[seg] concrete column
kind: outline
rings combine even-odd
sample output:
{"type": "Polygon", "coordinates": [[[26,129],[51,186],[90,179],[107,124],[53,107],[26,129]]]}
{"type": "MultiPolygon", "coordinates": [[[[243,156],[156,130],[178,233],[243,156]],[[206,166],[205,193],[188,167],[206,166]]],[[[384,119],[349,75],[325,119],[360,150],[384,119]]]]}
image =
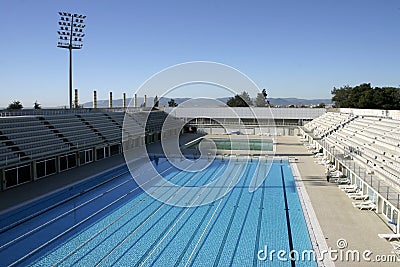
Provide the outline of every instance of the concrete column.
{"type": "Polygon", "coordinates": [[[56,173],[60,173],[60,157],[62,156],[57,156],[56,159],[56,173]]]}
{"type": "MultiPolygon", "coordinates": [[[[75,157],[76,155],[75,159],[76,157],[76,167],[77,167],[81,166],[80,161],[80,152],[78,152],[80,151],[76,152],[75,157]]],[[[86,150],[81,150],[85,153],[84,154],[86,153],[84,151],[86,150]]]]}
{"type": "Polygon", "coordinates": [[[134,106],[136,109],[137,105],[137,94],[134,94],[134,106]]]}
{"type": "Polygon", "coordinates": [[[78,102],[79,104],[78,99],[78,89],[75,89],[75,92],[74,105],[75,108],[78,108],[78,102]]]}
{"type": "Polygon", "coordinates": [[[112,102],[112,92],[110,92],[109,95],[109,108],[112,108],[113,107],[112,102]]]}
{"type": "Polygon", "coordinates": [[[36,160],[34,160],[33,162],[32,160],[32,165],[31,169],[32,173],[31,177],[32,179],[30,180],[34,181],[37,180],[37,173],[36,160]]]}
{"type": "Polygon", "coordinates": [[[97,107],[97,92],[95,89],[93,92],[93,108],[96,109],[97,107]]]}
{"type": "Polygon", "coordinates": [[[123,108],[126,108],[126,93],[123,93],[123,108]]]}
{"type": "Polygon", "coordinates": [[[145,94],[144,97],[143,107],[146,107],[147,100],[147,96],[145,94]]]}

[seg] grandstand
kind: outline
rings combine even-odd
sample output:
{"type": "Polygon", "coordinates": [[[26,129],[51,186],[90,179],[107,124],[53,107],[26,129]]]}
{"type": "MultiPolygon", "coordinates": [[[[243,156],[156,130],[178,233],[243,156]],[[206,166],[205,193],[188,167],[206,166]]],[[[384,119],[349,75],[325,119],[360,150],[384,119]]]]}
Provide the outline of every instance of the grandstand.
{"type": "Polygon", "coordinates": [[[326,159],[327,171],[331,168],[338,170],[353,184],[357,184],[359,190],[369,195],[377,207],[376,213],[383,215],[389,224],[395,224],[399,232],[400,184],[400,120],[395,119],[385,112],[379,112],[377,117],[377,111],[373,111],[369,115],[367,111],[348,110],[344,108],[342,112],[329,112],[304,125],[302,132],[304,139],[308,141],[308,146],[316,153],[322,153],[326,159]]]}
{"type": "MultiPolygon", "coordinates": [[[[85,109],[72,111],[56,112],[48,111],[25,113],[20,117],[13,114],[3,114],[8,116],[0,117],[0,165],[3,190],[92,162],[122,153],[122,144],[128,149],[158,141],[161,137],[161,128],[167,116],[165,112],[134,109],[129,112],[96,109],[92,110],[85,109]],[[129,127],[123,129],[125,113],[129,122],[129,127]],[[127,140],[122,141],[122,133],[124,129],[127,140]]],[[[171,122],[170,128],[176,133],[179,123],[171,122]]]]}

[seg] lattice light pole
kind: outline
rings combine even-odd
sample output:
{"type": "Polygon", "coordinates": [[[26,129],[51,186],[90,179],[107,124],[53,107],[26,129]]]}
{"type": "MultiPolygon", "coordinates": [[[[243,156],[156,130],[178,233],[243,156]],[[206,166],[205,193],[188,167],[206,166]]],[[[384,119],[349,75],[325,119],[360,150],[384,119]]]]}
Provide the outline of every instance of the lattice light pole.
{"type": "Polygon", "coordinates": [[[72,49],[81,49],[83,46],[83,38],[85,35],[83,31],[86,25],[84,23],[85,15],[65,13],[66,12],[59,12],[60,18],[58,23],[59,25],[59,30],[57,31],[59,35],[59,40],[56,47],[69,49],[69,100],[70,110],[73,107],[72,92],[72,49]]]}

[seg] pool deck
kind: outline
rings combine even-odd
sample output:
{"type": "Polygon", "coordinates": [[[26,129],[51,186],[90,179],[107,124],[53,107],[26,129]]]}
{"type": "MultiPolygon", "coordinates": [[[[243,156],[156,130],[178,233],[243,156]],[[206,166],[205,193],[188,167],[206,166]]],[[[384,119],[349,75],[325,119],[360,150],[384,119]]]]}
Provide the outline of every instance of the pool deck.
{"type": "MultiPolygon", "coordinates": [[[[324,167],[314,162],[315,158],[304,146],[300,141],[299,137],[295,136],[280,136],[277,141],[277,149],[276,154],[282,156],[293,156],[297,158],[297,166],[319,223],[328,246],[334,249],[338,249],[336,240],[345,239],[348,245],[345,250],[358,250],[362,253],[365,249],[373,251],[372,258],[376,255],[393,255],[391,252],[393,248],[390,243],[378,237],[378,234],[385,233],[392,233],[390,229],[384,223],[379,215],[372,211],[358,210],[352,206],[352,200],[333,183],[328,183],[326,179],[324,167]]],[[[387,263],[367,262],[363,261],[359,262],[350,262],[338,260],[334,262],[336,266],[375,266],[379,265],[388,266],[398,266],[399,263],[387,263]]]]}
{"type": "MultiPolygon", "coordinates": [[[[297,163],[297,167],[328,246],[333,249],[337,249],[336,241],[340,239],[346,239],[349,246],[345,249],[352,250],[356,249],[362,252],[367,249],[373,252],[372,256],[377,255],[392,255],[392,246],[386,241],[378,237],[378,234],[385,233],[391,233],[391,231],[384,223],[381,217],[371,211],[361,211],[355,208],[351,204],[352,200],[347,197],[345,193],[338,189],[336,185],[326,181],[324,167],[314,162],[315,158],[306,149],[300,141],[299,137],[295,136],[281,136],[277,138],[277,147],[276,154],[282,156],[292,156],[298,159],[297,163]]],[[[84,178],[106,170],[124,163],[124,159],[123,155],[119,155],[96,162],[95,162],[27,184],[1,192],[0,193],[0,212],[53,191],[54,190],[76,182],[84,178]]],[[[374,262],[369,263],[365,262],[347,262],[335,261],[335,266],[377,266],[377,264],[385,266],[398,266],[398,263],[389,263],[381,264],[374,262]]]]}

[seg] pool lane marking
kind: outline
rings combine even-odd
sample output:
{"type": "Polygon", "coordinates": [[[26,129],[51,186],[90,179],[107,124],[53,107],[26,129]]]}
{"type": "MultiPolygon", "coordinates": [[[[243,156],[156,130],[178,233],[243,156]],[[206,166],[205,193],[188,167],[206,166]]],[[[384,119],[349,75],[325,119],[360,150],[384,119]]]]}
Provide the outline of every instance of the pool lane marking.
{"type": "MultiPolygon", "coordinates": [[[[286,189],[284,178],[283,165],[282,167],[282,163],[280,166],[282,182],[283,191],[284,197],[285,211],[287,227],[288,234],[288,238],[290,251],[294,251],[292,236],[290,221],[289,210],[287,198],[286,189]]],[[[292,267],[295,267],[295,262],[292,258],[290,261],[292,267]]]]}
{"type": "MultiPolygon", "coordinates": [[[[102,239],[97,246],[91,249],[79,258],[74,261],[74,264],[76,264],[94,250],[101,244],[103,243],[119,230],[124,227],[130,222],[128,221],[119,226],[117,229],[115,229],[109,234],[102,239]]],[[[102,232],[107,229],[113,224],[120,219],[125,216],[140,204],[147,198],[150,196],[146,194],[146,197],[144,197],[140,200],[131,208],[127,211],[115,221],[111,223],[104,228],[95,235],[97,236],[102,232]]],[[[131,220],[135,218],[141,214],[146,208],[150,206],[156,202],[156,200],[154,200],[154,201],[150,203],[145,207],[140,210],[140,212],[131,218],[128,218],[131,220]]],[[[71,252],[68,257],[74,253],[75,252],[71,252]]],[[[91,241],[94,237],[93,238],[91,237],[89,241],[91,241]]],[[[81,245],[78,249],[82,247],[81,245]]],[[[86,241],[83,243],[87,243],[86,241]]]]}
{"type": "MultiPolygon", "coordinates": [[[[45,223],[38,226],[27,232],[8,242],[0,246],[0,250],[5,248],[11,245],[21,239],[36,232],[42,228],[50,224],[80,208],[103,196],[104,192],[90,199],[67,211],[50,220],[45,223]]],[[[133,179],[129,179],[113,187],[106,191],[111,191],[127,183],[133,179]]]]}
{"type": "MultiPolygon", "coordinates": [[[[119,242],[118,246],[114,247],[114,249],[107,254],[100,262],[98,262],[96,266],[98,266],[108,258],[121,246],[138,230],[143,226],[156,214],[166,205],[168,204],[164,203],[156,210],[156,211],[143,222],[132,232],[122,240],[119,242]]],[[[171,195],[169,199],[170,199],[176,196],[176,192],[175,194],[171,195]]],[[[185,184],[190,182],[192,180],[188,180],[185,184]]],[[[182,189],[180,187],[177,192],[182,189]]],[[[181,171],[179,174],[182,173],[181,171]]]]}
{"type": "MultiPolygon", "coordinates": [[[[72,200],[99,187],[111,182],[116,179],[121,177],[130,171],[123,171],[123,168],[120,166],[113,169],[116,171],[115,176],[103,181],[100,183],[86,189],[71,196],[44,208],[35,212],[8,225],[0,229],[0,234],[5,232],[16,227],[41,215],[48,211],[55,209],[57,207],[67,203],[72,200]],[[123,173],[117,173],[121,171],[123,173]]],[[[22,203],[15,206],[15,210],[24,206],[24,205],[28,205],[32,204],[39,199],[39,200],[49,196],[53,193],[58,193],[64,190],[69,189],[80,183],[78,182],[72,184],[48,193],[42,196],[34,198],[35,199],[30,200],[26,203],[22,203]]],[[[14,207],[12,207],[0,212],[0,214],[4,214],[13,209],[14,207]]],[[[93,176],[91,176],[79,182],[84,182],[88,179],[93,179],[93,176]]],[[[105,173],[99,173],[98,176],[105,175],[105,173]]]]}
{"type": "MultiPolygon", "coordinates": [[[[20,239],[37,231],[51,223],[84,206],[101,197],[106,193],[110,192],[123,185],[133,180],[132,177],[106,190],[105,192],[101,193],[94,197],[65,212],[50,220],[45,223],[40,225],[18,237],[0,246],[0,250],[11,245],[20,239]]],[[[60,203],[54,204],[54,208],[60,205],[65,204],[69,201],[73,199],[82,195],[82,192],[85,193],[89,192],[92,190],[113,180],[121,177],[130,171],[125,171],[120,174],[118,174],[112,178],[108,180],[103,182],[89,190],[83,191],[71,197],[67,201],[60,203]]],[[[38,216],[44,213],[44,212],[39,212],[38,216]]],[[[169,169],[164,170],[164,172],[172,168],[172,165],[169,169]]],[[[139,186],[133,188],[136,190],[139,186]]],[[[149,182],[155,178],[154,176],[149,182]]],[[[31,219],[33,218],[24,221],[23,223],[31,219]]],[[[49,209],[48,208],[45,212],[50,210],[49,209]]],[[[128,192],[130,193],[134,191],[128,192]]]]}
{"type": "Polygon", "coordinates": [[[249,213],[250,209],[252,203],[256,192],[253,192],[251,195],[250,201],[249,201],[246,212],[244,218],[244,220],[240,228],[239,234],[235,244],[233,253],[228,266],[233,266],[233,261],[235,257],[236,253],[237,252],[239,243],[241,239],[240,238],[241,234],[242,236],[243,230],[244,228],[246,223],[246,219],[249,213]]]}
{"type": "MultiPolygon", "coordinates": [[[[195,178],[199,178],[196,183],[201,181],[201,178],[202,178],[207,174],[205,173],[201,174],[203,175],[199,175],[200,177],[197,177],[198,175],[196,175],[200,173],[189,173],[191,174],[190,178],[191,177],[186,183],[188,183],[195,179],[195,178]]],[[[151,229],[158,223],[158,221],[154,223],[153,223],[150,229],[148,230],[138,238],[139,239],[135,241],[134,244],[130,245],[129,249],[127,249],[124,253],[124,254],[135,244],[151,229]]],[[[209,177],[213,177],[217,169],[211,171],[212,175],[209,177]]],[[[164,212],[164,214],[168,213],[173,207],[172,205],[168,210],[164,212]]],[[[175,218],[177,218],[183,211],[183,210],[178,213],[175,218]]],[[[167,231],[170,226],[169,226],[163,231],[164,233],[167,231]]],[[[173,225],[171,224],[175,221],[173,220],[172,220],[169,225],[173,225]]],[[[155,242],[152,243],[154,244],[156,243],[158,239],[157,238],[155,242]]],[[[182,196],[180,199],[184,198],[186,196],[182,196]]],[[[148,250],[149,252],[152,247],[151,245],[150,248],[148,250]]],[[[121,256],[116,260],[118,260],[123,256],[121,256]]],[[[143,254],[142,259],[144,256],[143,254]]],[[[145,255],[147,253],[146,251],[145,255]]],[[[160,236],[162,236],[161,234],[160,236]]]]}
{"type": "MultiPolygon", "coordinates": [[[[118,243],[118,245],[100,260],[95,266],[99,266],[114,253],[117,249],[123,245],[123,243],[136,233],[137,229],[138,230],[144,225],[154,216],[160,211],[162,207],[163,207],[168,204],[167,203],[163,203],[157,210],[144,221],[138,227],[122,240],[118,243]]],[[[184,187],[180,187],[176,193],[172,195],[171,196],[168,200],[175,196],[177,192],[179,192],[184,187]]]]}
{"type": "MultiPolygon", "coordinates": [[[[226,228],[224,236],[219,248],[216,258],[215,258],[213,266],[215,267],[219,265],[218,264],[220,260],[220,258],[225,247],[226,241],[230,232],[231,227],[237,211],[238,210],[238,206],[242,196],[244,188],[245,187],[243,186],[240,191],[240,193],[235,205],[234,210],[231,215],[230,220],[228,224],[228,227],[226,228]]],[[[259,175],[261,164],[257,164],[256,175],[259,175]]],[[[247,180],[248,178],[246,175],[244,183],[244,186],[247,180]]],[[[247,173],[248,176],[250,169],[247,173]]]]}
{"type": "MultiPolygon", "coordinates": [[[[211,232],[211,230],[215,225],[219,218],[221,214],[221,213],[228,203],[229,199],[233,196],[233,192],[229,192],[231,193],[228,195],[226,200],[220,210],[222,211],[217,215],[217,216],[213,222],[210,228],[210,232],[209,230],[204,238],[204,241],[206,240],[211,232]]],[[[191,265],[193,265],[193,261],[195,261],[198,255],[198,253],[201,249],[204,244],[205,243],[203,241],[197,250],[197,251],[194,255],[191,265]]],[[[244,171],[242,175],[241,174],[241,178],[246,174],[244,173],[248,173],[247,167],[246,165],[243,169],[244,171]]]]}
{"type": "MultiPolygon", "coordinates": [[[[192,257],[196,250],[204,235],[208,229],[209,226],[220,206],[226,195],[224,195],[220,200],[217,206],[207,224],[201,235],[187,261],[185,265],[185,267],[190,263],[192,257]]],[[[233,181],[233,178],[228,186],[230,187],[233,181]]],[[[237,172],[241,169],[239,167],[237,172]]],[[[225,191],[228,192],[228,191],[229,190],[225,191]]]]}
{"type": "MultiPolygon", "coordinates": [[[[170,224],[164,229],[163,233],[158,236],[163,238],[157,242],[158,238],[156,240],[142,256],[139,260],[136,265],[143,266],[145,262],[149,259],[158,248],[165,239],[176,226],[183,218],[186,214],[191,208],[192,207],[186,207],[185,211],[183,210],[175,217],[175,220],[172,220],[170,224]],[[178,216],[184,211],[184,213],[178,218],[178,216]],[[175,221],[173,225],[171,224],[175,221]],[[144,257],[147,255],[146,259],[144,257]],[[157,243],[156,245],[154,244],[157,243]]],[[[207,186],[203,188],[202,189],[202,190],[191,203],[193,204],[200,197],[202,193],[207,187],[207,186]]],[[[218,174],[223,168],[220,169],[217,169],[213,170],[210,179],[214,177],[218,170],[218,174]]],[[[207,174],[205,173],[200,177],[202,178],[207,174]]],[[[195,196],[191,197],[194,198],[195,196]]]]}
{"type": "MultiPolygon", "coordinates": [[[[74,225],[67,229],[63,232],[54,237],[40,246],[31,251],[30,252],[19,259],[10,264],[10,266],[13,266],[24,260],[31,255],[53,242],[57,239],[69,232],[77,227],[95,216],[109,207],[128,196],[129,195],[140,187],[138,187],[140,186],[136,187],[132,190],[113,201],[96,212],[87,217],[78,223],[74,225]]],[[[151,179],[148,181],[149,183],[152,179],[151,179]]],[[[157,177],[156,175],[153,179],[157,177]]]]}
{"type": "Polygon", "coordinates": [[[263,186],[262,189],[260,204],[259,211],[257,226],[256,238],[254,247],[253,260],[253,266],[257,266],[258,264],[258,260],[257,253],[259,249],[260,236],[261,230],[261,226],[263,214],[264,204],[265,190],[265,186],[263,186]]]}
{"type": "MultiPolygon", "coordinates": [[[[231,215],[226,229],[217,254],[215,259],[214,262],[214,267],[218,265],[224,247],[229,233],[238,208],[239,203],[241,199],[244,190],[245,189],[241,188],[238,198],[235,204],[234,209],[231,215]]],[[[248,179],[248,175],[250,171],[251,167],[251,165],[246,173],[245,179],[243,183],[244,185],[248,179]]]]}
{"type": "MultiPolygon", "coordinates": [[[[192,243],[192,241],[197,234],[200,229],[200,227],[196,227],[196,229],[192,234],[188,241],[187,240],[185,248],[181,251],[181,253],[176,261],[174,266],[178,266],[185,254],[189,247],[192,243]]],[[[204,222],[207,217],[213,206],[210,202],[208,210],[206,212],[203,216],[199,224],[197,225],[201,226],[204,222]]],[[[210,191],[209,193],[206,195],[209,195],[210,191]]],[[[221,192],[221,187],[220,190],[221,192]]],[[[196,209],[198,208],[197,206],[196,209]]],[[[232,171],[231,172],[232,174],[232,171]]]]}
{"type": "MultiPolygon", "coordinates": [[[[129,209],[118,217],[116,217],[118,218],[107,225],[94,235],[89,238],[89,239],[82,243],[76,248],[68,254],[62,259],[53,265],[51,266],[57,266],[60,262],[64,261],[78,250],[89,242],[108,228],[121,219],[139,205],[140,203],[151,196],[147,194],[142,198],[129,209]]],[[[171,180],[175,178],[179,175],[179,173],[170,178],[170,180],[171,180]]],[[[171,165],[172,166],[162,172],[163,173],[172,168],[174,167],[171,165]]],[[[154,203],[156,200],[152,201],[154,202],[148,204],[146,207],[147,207],[154,203]]],[[[148,181],[149,182],[157,177],[158,176],[154,176],[153,178],[148,181]]],[[[139,188],[137,187],[131,192],[139,188]]],[[[157,189],[153,191],[153,192],[157,191],[157,189]]],[[[139,213],[140,214],[143,210],[139,213]]]]}

